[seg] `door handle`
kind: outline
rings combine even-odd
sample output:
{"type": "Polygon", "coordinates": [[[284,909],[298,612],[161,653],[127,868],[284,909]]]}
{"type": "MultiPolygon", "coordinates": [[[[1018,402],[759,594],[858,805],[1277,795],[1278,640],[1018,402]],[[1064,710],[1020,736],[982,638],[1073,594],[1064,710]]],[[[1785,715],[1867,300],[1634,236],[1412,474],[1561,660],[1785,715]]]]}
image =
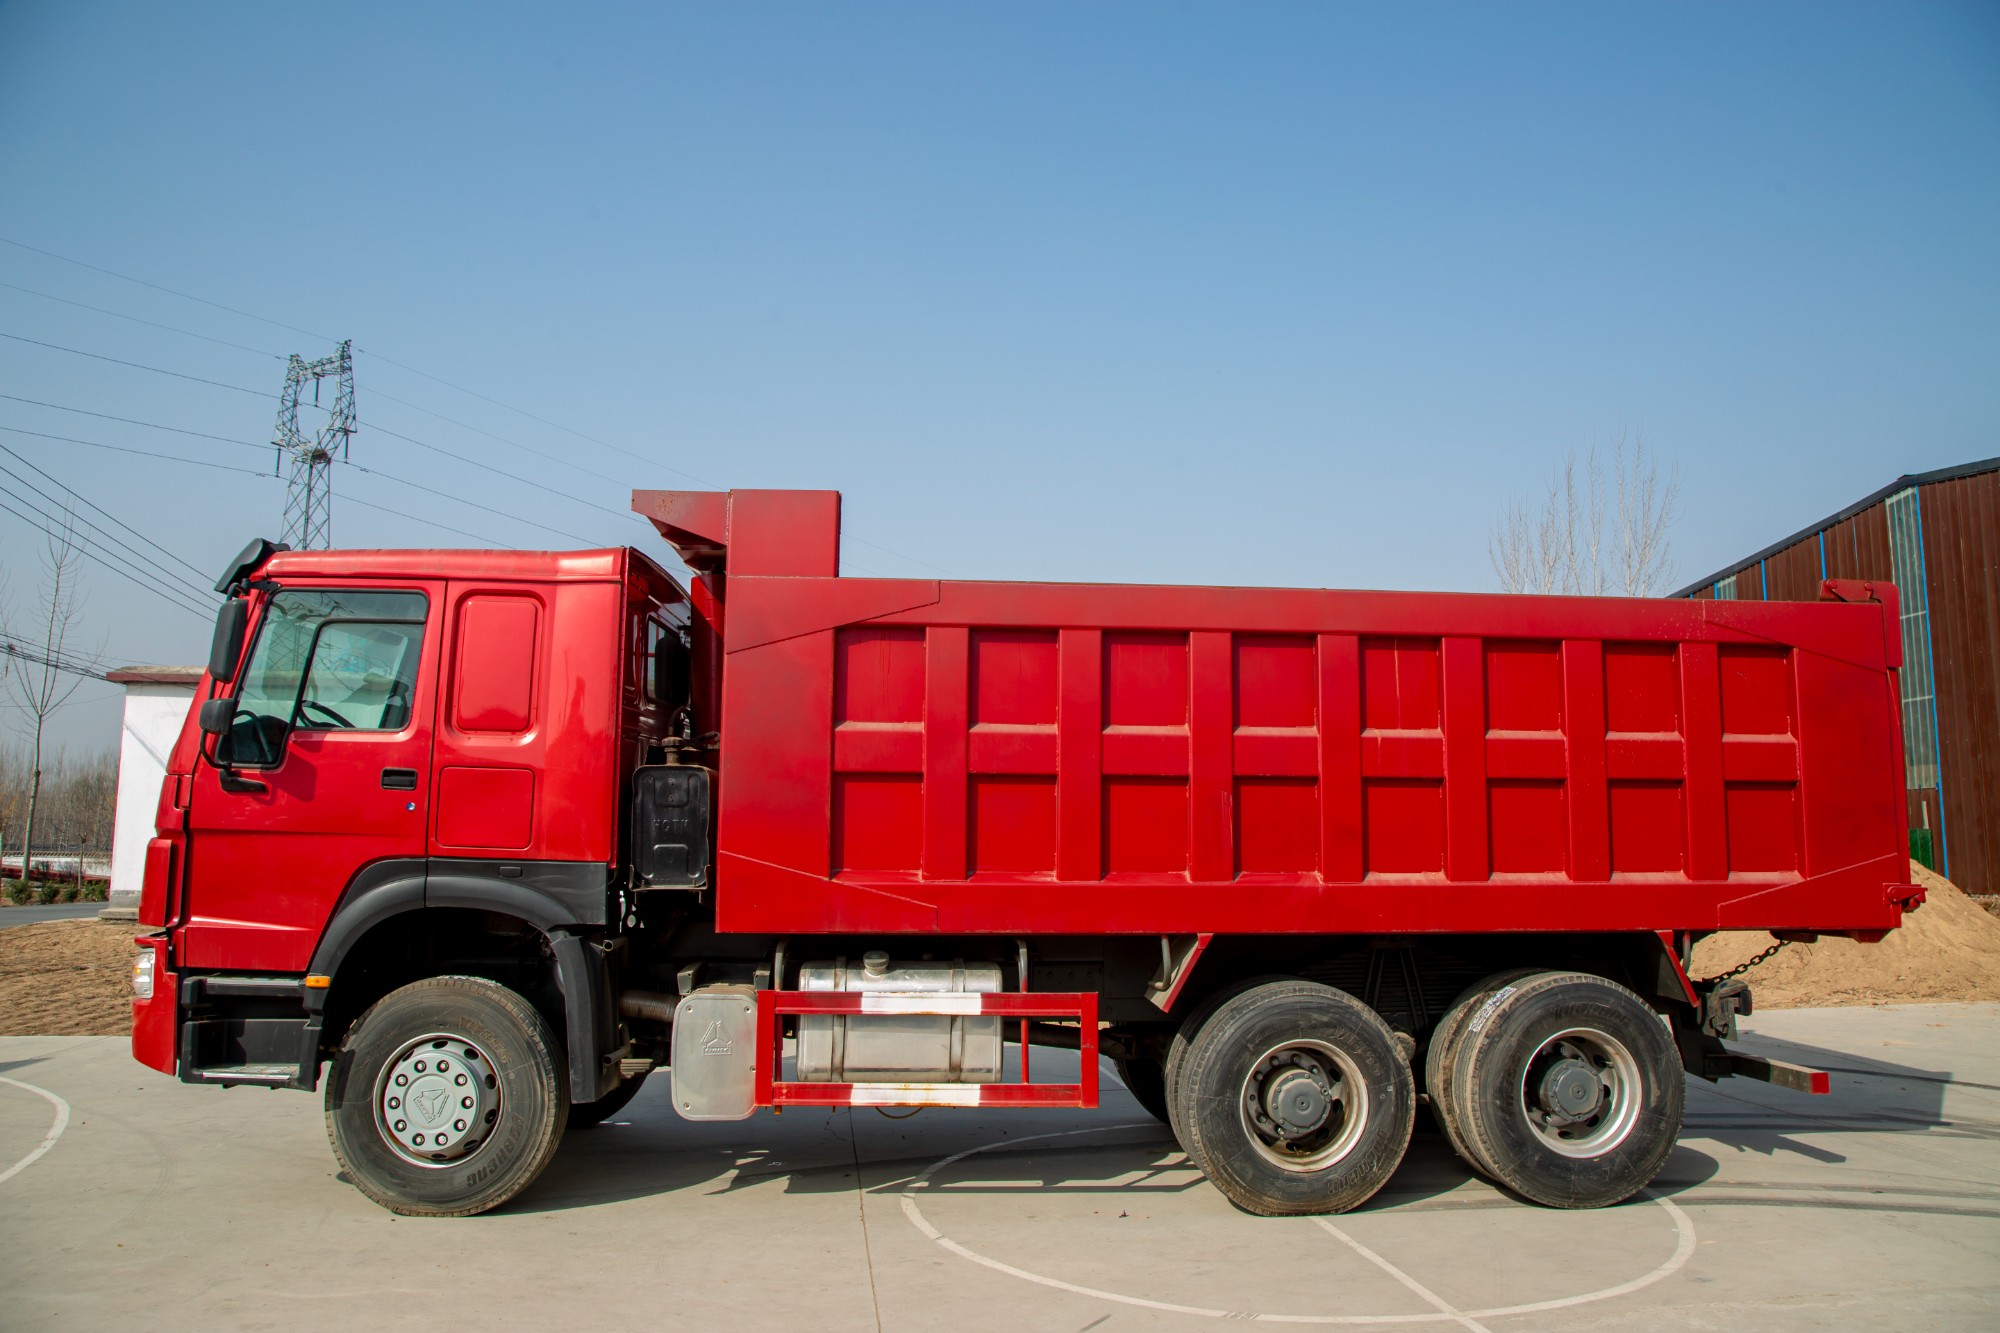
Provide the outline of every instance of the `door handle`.
{"type": "Polygon", "coordinates": [[[417,788],[418,774],[416,769],[400,768],[384,768],[381,772],[380,782],[383,789],[391,790],[412,791],[417,788]]]}

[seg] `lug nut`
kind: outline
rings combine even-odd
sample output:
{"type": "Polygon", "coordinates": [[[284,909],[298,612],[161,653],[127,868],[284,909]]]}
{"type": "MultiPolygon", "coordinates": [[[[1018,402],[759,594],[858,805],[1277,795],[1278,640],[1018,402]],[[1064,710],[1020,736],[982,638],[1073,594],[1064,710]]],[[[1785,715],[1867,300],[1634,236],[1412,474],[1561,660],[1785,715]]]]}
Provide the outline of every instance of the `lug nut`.
{"type": "Polygon", "coordinates": [[[467,1122],[461,1119],[454,1122],[454,1130],[461,1133],[467,1130],[468,1126],[467,1122]]]}
{"type": "Polygon", "coordinates": [[[454,1083],[459,1086],[463,1086],[467,1084],[467,1077],[462,1073],[454,1076],[454,1083]]]}

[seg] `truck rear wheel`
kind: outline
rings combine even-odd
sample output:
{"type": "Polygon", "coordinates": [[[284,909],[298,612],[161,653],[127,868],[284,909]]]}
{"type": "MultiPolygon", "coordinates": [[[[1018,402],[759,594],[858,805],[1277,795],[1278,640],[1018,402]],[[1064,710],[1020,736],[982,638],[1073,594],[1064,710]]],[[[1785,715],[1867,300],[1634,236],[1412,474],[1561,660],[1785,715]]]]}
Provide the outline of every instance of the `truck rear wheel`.
{"type": "Polygon", "coordinates": [[[1206,997],[1186,1014],[1169,1043],[1163,1066],[1163,1083],[1168,1123],[1176,1140],[1185,1151],[1188,1139],[1180,1118],[1180,1109],[1184,1101],[1177,1089],[1196,1035],[1214,1012],[1235,996],[1255,987],[1290,980],[1281,976],[1264,976],[1236,982],[1206,997]]]}
{"type": "Polygon", "coordinates": [[[1199,1169],[1238,1207],[1263,1215],[1335,1213],[1353,1208],[1377,1193],[1399,1166],[1411,1135],[1415,1106],[1414,1078],[1387,1025],[1370,1009],[1345,993],[1314,982],[1287,980],[1256,985],[1223,1001],[1194,1032],[1179,1073],[1177,1115],[1184,1148],[1199,1169]]]}
{"type": "Polygon", "coordinates": [[[1450,1006],[1431,1034],[1426,1052],[1424,1086],[1429,1098],[1433,1117],[1455,1153],[1477,1170],[1483,1170],[1473,1157],[1459,1128],[1450,1077],[1458,1041],[1472,1015],[1487,999],[1507,986],[1537,974],[1537,968],[1518,968],[1494,974],[1466,989],[1450,1006]]]}
{"type": "Polygon", "coordinates": [[[1669,1157],[1682,1129],[1686,1083],[1675,1047],[1658,1017],[1637,994],[1607,979],[1581,973],[1543,973],[1495,992],[1481,1003],[1455,1044],[1448,1095],[1455,1098],[1455,1121],[1473,1160],[1500,1184],[1532,1201],[1559,1208],[1599,1208],[1625,1200],[1652,1181],[1669,1157]]]}
{"type": "Polygon", "coordinates": [[[395,1213],[416,1216],[464,1216],[491,1210],[515,1196],[539,1175],[560,1143],[568,1113],[567,1064],[546,1019],[520,995],[490,980],[451,975],[419,981],[390,993],[357,1019],[330,1068],[324,1110],[334,1154],[355,1185],[369,1198],[395,1213]]]}

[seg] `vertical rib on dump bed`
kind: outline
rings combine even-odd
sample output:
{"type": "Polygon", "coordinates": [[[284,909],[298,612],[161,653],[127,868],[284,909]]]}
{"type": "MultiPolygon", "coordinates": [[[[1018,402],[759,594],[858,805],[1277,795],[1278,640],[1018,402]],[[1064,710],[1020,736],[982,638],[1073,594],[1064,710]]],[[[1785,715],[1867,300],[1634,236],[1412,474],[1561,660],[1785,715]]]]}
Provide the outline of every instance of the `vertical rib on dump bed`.
{"type": "Polygon", "coordinates": [[[838,495],[828,492],[635,493],[634,502],[705,576],[694,601],[723,648],[717,918],[724,930],[1049,933],[1398,932],[1756,928],[1876,932],[1901,919],[1890,887],[1907,879],[1894,590],[1876,585],[1887,603],[1747,603],[1300,590],[1014,584],[837,578],[838,495]]]}

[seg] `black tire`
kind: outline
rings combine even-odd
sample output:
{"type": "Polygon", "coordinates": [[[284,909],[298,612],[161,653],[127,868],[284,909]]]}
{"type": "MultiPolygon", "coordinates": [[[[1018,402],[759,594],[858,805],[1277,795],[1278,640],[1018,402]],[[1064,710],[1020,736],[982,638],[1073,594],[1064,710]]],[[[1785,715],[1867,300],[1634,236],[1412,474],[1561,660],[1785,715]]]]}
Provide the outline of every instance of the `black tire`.
{"type": "Polygon", "coordinates": [[[1224,1003],[1247,990],[1260,985],[1289,980],[1281,976],[1263,976],[1233,983],[1206,997],[1186,1014],[1170,1041],[1163,1065],[1167,1120],[1177,1142],[1186,1150],[1188,1137],[1179,1117],[1183,1100],[1178,1090],[1180,1076],[1196,1034],[1211,1015],[1224,1003]]]}
{"type": "Polygon", "coordinates": [[[1652,1181],[1669,1158],[1684,1124],[1685,1078],[1677,1050],[1657,1015],[1637,994],[1607,979],[1582,973],[1543,973],[1489,996],[1467,1021],[1454,1052],[1451,1078],[1460,1130],[1474,1159],[1499,1183],[1530,1201],[1565,1209],[1604,1207],[1626,1200],[1652,1181]],[[1565,1091],[1580,1099],[1569,1104],[1577,1117],[1566,1122],[1560,1109],[1565,1091]]]}
{"type": "Polygon", "coordinates": [[[1165,1071],[1163,1061],[1144,1054],[1130,1059],[1118,1059],[1114,1061],[1120,1081],[1143,1110],[1164,1123],[1170,1123],[1165,1087],[1165,1071]]]}
{"type": "MultiPolygon", "coordinates": [[[[389,993],[356,1020],[330,1067],[325,1096],[325,1117],[334,1153],[351,1180],[367,1197],[393,1212],[414,1216],[466,1216],[493,1209],[517,1195],[539,1175],[560,1143],[569,1111],[566,1059],[547,1021],[526,999],[489,979],[449,976],[423,980],[389,993]],[[409,1062],[435,1053],[458,1062],[448,1075],[462,1087],[443,1089],[443,1097],[454,1098],[462,1091],[480,1098],[464,1137],[429,1161],[393,1139],[376,1111],[398,1092],[393,1080],[423,1066],[409,1062]]],[[[437,1082],[441,1068],[418,1075],[402,1092],[413,1109],[438,1092],[416,1084],[437,1082]]]]}
{"type": "Polygon", "coordinates": [[[1455,1153],[1475,1169],[1484,1171],[1467,1146],[1460,1128],[1457,1100],[1449,1076],[1457,1042],[1473,1012],[1488,998],[1505,987],[1537,974],[1539,969],[1517,968],[1494,974],[1469,987],[1455,999],[1431,1034],[1425,1057],[1424,1083],[1434,1119],[1455,1153]]]}
{"type": "Polygon", "coordinates": [[[568,1111],[567,1130],[571,1132],[593,1128],[624,1109],[643,1087],[651,1070],[644,1074],[638,1074],[625,1079],[611,1092],[593,1102],[583,1103],[572,1103],[568,1111]]]}
{"type": "Polygon", "coordinates": [[[1226,999],[1198,1026],[1180,1069],[1178,1114],[1190,1158],[1230,1200],[1245,1211],[1268,1216],[1337,1213],[1356,1207],[1378,1192],[1400,1164],[1412,1133],[1416,1100],[1413,1075],[1387,1024],[1363,1003],[1334,988],[1300,979],[1260,984],[1226,999]],[[1319,1119],[1285,1137],[1277,1132],[1278,1104],[1307,1106],[1319,1119]],[[1254,1124],[1252,1106],[1266,1128],[1254,1124]]]}

